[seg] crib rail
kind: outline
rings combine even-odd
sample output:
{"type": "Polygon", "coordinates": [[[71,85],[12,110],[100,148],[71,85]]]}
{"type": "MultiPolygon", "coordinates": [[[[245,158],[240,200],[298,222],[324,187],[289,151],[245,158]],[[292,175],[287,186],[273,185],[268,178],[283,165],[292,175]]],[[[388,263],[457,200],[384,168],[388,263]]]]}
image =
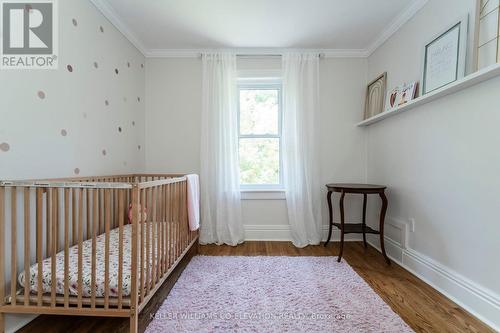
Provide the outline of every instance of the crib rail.
{"type": "Polygon", "coordinates": [[[32,313],[77,314],[103,316],[130,316],[136,327],[138,314],[197,239],[197,233],[189,230],[187,218],[187,182],[185,176],[175,175],[149,174],[81,178],[68,180],[0,181],[0,313],[32,313]],[[118,237],[118,273],[112,272],[111,237],[118,237]],[[130,295],[124,295],[124,280],[130,276],[130,295]],[[90,276],[84,274],[84,260],[91,260],[90,276]],[[64,271],[64,280],[59,286],[55,283],[58,271],[64,271]],[[104,295],[97,295],[96,286],[104,279],[104,295]],[[76,286],[70,286],[70,275],[76,273],[76,286]],[[130,239],[125,239],[125,228],[130,223],[130,239]],[[24,286],[17,282],[19,274],[24,272],[24,286]],[[104,273],[98,271],[100,260],[104,260],[104,273]],[[104,250],[100,252],[98,241],[104,239],[104,250]],[[116,286],[110,284],[115,273],[118,280],[116,286]],[[127,255],[130,259],[130,268],[124,266],[127,255]],[[111,287],[117,287],[116,295],[111,295],[111,287]],[[103,254],[103,258],[99,259],[97,254],[103,254]]]}

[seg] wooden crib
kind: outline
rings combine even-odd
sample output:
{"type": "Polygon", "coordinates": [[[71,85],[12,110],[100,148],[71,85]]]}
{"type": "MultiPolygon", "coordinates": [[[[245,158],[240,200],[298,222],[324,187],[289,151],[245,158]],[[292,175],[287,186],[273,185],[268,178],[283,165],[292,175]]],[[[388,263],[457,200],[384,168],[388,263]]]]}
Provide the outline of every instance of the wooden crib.
{"type": "Polygon", "coordinates": [[[138,332],[138,316],[151,298],[197,240],[198,234],[189,230],[187,218],[187,184],[184,175],[143,174],[34,181],[0,181],[0,332],[4,332],[4,314],[12,313],[130,317],[130,332],[138,332]]]}

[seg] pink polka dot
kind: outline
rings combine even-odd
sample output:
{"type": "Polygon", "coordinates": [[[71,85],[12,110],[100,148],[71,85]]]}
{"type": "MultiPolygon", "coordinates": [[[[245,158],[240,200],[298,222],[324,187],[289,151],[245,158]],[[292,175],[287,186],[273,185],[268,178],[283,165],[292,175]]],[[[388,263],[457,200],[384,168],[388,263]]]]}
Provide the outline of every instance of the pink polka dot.
{"type": "Polygon", "coordinates": [[[98,64],[99,63],[95,62],[93,63],[95,68],[97,69],[98,68],[98,64]]]}
{"type": "Polygon", "coordinates": [[[138,102],[142,101],[141,100],[141,98],[139,97],[137,97],[138,102]]]}
{"type": "Polygon", "coordinates": [[[37,94],[40,99],[45,99],[46,96],[44,92],[40,90],[37,94]]]}
{"type": "Polygon", "coordinates": [[[102,155],[105,156],[107,155],[107,152],[104,148],[102,151],[102,155]]]}
{"type": "Polygon", "coordinates": [[[109,106],[109,101],[107,100],[105,100],[105,105],[108,106],[109,106]]]}
{"type": "Polygon", "coordinates": [[[0,144],[0,150],[4,152],[8,152],[10,149],[10,145],[6,142],[4,142],[0,144]]]}
{"type": "Polygon", "coordinates": [[[70,66],[68,63],[67,68],[67,69],[69,72],[73,72],[73,68],[71,64],[70,66]]]}
{"type": "Polygon", "coordinates": [[[61,133],[61,135],[65,137],[66,135],[67,137],[68,132],[67,134],[67,130],[63,129],[62,129],[60,133],[61,133]]]}
{"type": "Polygon", "coordinates": [[[72,20],[73,25],[76,27],[78,24],[77,20],[74,18],[72,20]]]}
{"type": "Polygon", "coordinates": [[[115,74],[119,74],[119,71],[116,67],[115,70],[115,74]]]}
{"type": "Polygon", "coordinates": [[[80,169],[79,168],[75,168],[74,170],[74,174],[78,175],[79,173],[80,175],[80,169]]]}
{"type": "Polygon", "coordinates": [[[121,133],[122,132],[122,128],[120,127],[118,127],[118,131],[121,133]]]}

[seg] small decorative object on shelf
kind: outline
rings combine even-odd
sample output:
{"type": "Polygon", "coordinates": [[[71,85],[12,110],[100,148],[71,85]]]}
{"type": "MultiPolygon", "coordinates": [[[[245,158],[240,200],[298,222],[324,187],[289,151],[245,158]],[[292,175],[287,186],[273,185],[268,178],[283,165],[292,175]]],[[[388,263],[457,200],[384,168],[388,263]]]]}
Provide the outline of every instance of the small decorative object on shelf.
{"type": "Polygon", "coordinates": [[[392,110],[398,107],[399,101],[398,101],[401,91],[400,87],[395,87],[388,95],[387,100],[388,98],[387,109],[388,110],[392,110]]]}
{"type": "Polygon", "coordinates": [[[418,94],[418,90],[419,82],[412,82],[410,83],[406,83],[402,86],[397,86],[388,94],[387,99],[387,111],[395,110],[396,109],[415,99],[418,94]]]}
{"type": "Polygon", "coordinates": [[[417,82],[411,82],[413,83],[404,84],[402,89],[400,98],[397,106],[401,106],[413,100],[417,97],[418,93],[418,89],[419,83],[417,82]]]}
{"type": "Polygon", "coordinates": [[[386,89],[387,73],[383,73],[369,84],[367,88],[367,92],[366,97],[364,118],[365,120],[374,116],[384,111],[385,97],[386,93],[386,89]]]}
{"type": "Polygon", "coordinates": [[[454,24],[444,32],[431,40],[424,48],[424,65],[422,77],[421,94],[422,96],[428,93],[443,87],[464,77],[465,73],[468,27],[468,15],[461,20],[454,24]]]}
{"type": "Polygon", "coordinates": [[[500,28],[500,10],[498,1],[484,0],[480,0],[479,11],[476,29],[479,29],[477,45],[477,69],[479,70],[499,62],[500,50],[499,36],[500,28]]]}

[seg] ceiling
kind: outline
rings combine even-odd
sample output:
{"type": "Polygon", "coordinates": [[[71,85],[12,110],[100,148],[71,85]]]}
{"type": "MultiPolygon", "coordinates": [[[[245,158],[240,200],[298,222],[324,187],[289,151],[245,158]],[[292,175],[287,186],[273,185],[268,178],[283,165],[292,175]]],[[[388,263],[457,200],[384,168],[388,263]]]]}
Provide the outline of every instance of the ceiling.
{"type": "Polygon", "coordinates": [[[204,49],[227,48],[268,48],[320,49],[334,52],[360,54],[370,53],[409,19],[425,4],[427,0],[140,0],[91,0],[118,29],[146,55],[162,54],[166,55],[204,49]]]}

